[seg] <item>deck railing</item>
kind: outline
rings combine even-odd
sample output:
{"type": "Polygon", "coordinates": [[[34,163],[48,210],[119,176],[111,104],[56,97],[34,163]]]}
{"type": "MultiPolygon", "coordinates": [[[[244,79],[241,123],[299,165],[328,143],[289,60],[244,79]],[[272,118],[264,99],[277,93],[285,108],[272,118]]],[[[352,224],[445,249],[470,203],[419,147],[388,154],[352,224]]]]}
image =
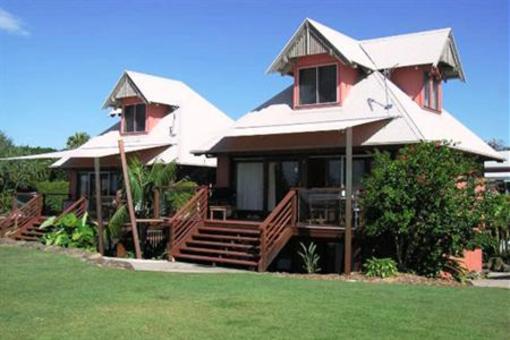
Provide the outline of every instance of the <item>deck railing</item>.
{"type": "Polygon", "coordinates": [[[260,252],[259,271],[264,271],[291,237],[293,233],[292,227],[296,226],[297,216],[297,197],[296,190],[290,190],[287,194],[272,211],[260,226],[260,252]]]}
{"type": "MultiPolygon", "coordinates": [[[[307,189],[301,188],[297,190],[298,200],[298,223],[306,225],[323,226],[345,227],[345,191],[340,188],[315,188],[307,189]]],[[[357,197],[353,197],[353,221],[352,228],[357,229],[360,225],[360,210],[357,197]]]]}
{"type": "Polygon", "coordinates": [[[56,218],[59,219],[68,214],[72,213],[76,215],[76,217],[80,218],[84,216],[87,211],[88,207],[88,201],[85,197],[81,197],[66,208],[66,209],[56,218]]]}
{"type": "Polygon", "coordinates": [[[43,197],[39,194],[34,194],[34,196],[27,202],[21,206],[14,209],[0,224],[0,236],[3,236],[7,231],[11,231],[12,228],[17,229],[22,227],[33,219],[41,216],[43,205],[43,197]]]}
{"type": "Polygon", "coordinates": [[[169,221],[170,233],[168,253],[172,256],[178,253],[179,248],[191,235],[206,218],[208,207],[208,187],[201,187],[196,193],[183,207],[179,209],[169,221]]]}

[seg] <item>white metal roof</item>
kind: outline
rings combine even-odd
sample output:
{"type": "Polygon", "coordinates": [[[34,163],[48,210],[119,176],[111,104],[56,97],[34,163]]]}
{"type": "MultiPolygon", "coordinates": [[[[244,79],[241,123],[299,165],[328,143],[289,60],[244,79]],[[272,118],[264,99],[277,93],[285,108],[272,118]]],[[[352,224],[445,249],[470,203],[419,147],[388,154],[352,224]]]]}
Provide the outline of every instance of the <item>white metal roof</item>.
{"type": "Polygon", "coordinates": [[[485,168],[498,169],[503,169],[505,168],[510,169],[510,150],[505,150],[503,151],[499,151],[499,153],[503,159],[503,161],[486,161],[484,164],[485,168]]]}
{"type": "Polygon", "coordinates": [[[232,124],[232,119],[209,102],[184,83],[179,81],[131,71],[125,71],[104,104],[105,107],[116,105],[115,93],[127,78],[134,88],[147,102],[169,105],[176,109],[162,118],[148,134],[120,135],[120,124],[116,123],[106,131],[92,138],[86,143],[77,149],[59,152],[12,158],[18,159],[59,158],[51,167],[63,167],[70,158],[88,158],[103,157],[118,154],[118,139],[122,137],[125,143],[126,152],[131,152],[167,146],[167,148],[149,162],[161,161],[167,163],[174,161],[181,165],[202,166],[215,166],[217,160],[203,156],[194,155],[191,151],[212,138],[232,124]]]}
{"type": "Polygon", "coordinates": [[[357,40],[314,20],[306,18],[298,29],[268,68],[268,73],[281,72],[286,68],[281,65],[288,63],[287,52],[298,39],[300,33],[304,30],[306,25],[310,25],[318,31],[336,51],[350,63],[359,65],[371,70],[379,70],[415,65],[431,65],[438,66],[440,62],[448,65],[452,68],[445,71],[445,76],[449,78],[454,77],[459,77],[464,81],[464,75],[451,28],[426,31],[365,40],[357,40]]]}
{"type": "MultiPolygon", "coordinates": [[[[94,146],[84,146],[74,149],[54,152],[23,156],[4,158],[1,160],[22,160],[45,159],[54,159],[58,158],[67,160],[73,158],[100,158],[118,154],[119,153],[118,144],[114,145],[94,146]]],[[[159,143],[153,142],[152,143],[138,144],[135,145],[131,144],[125,144],[125,149],[126,153],[150,149],[160,147],[168,146],[169,142],[163,142],[159,143]]]]}
{"type": "MultiPolygon", "coordinates": [[[[352,87],[345,101],[342,106],[295,110],[292,107],[292,86],[286,89],[256,109],[242,117],[229,129],[223,133],[224,137],[306,132],[311,132],[343,129],[349,126],[356,126],[370,122],[387,119],[388,123],[364,140],[362,146],[393,145],[398,145],[414,143],[421,141],[449,141],[454,143],[454,147],[461,150],[494,159],[501,159],[500,155],[475,134],[458,121],[447,111],[443,109],[442,113],[438,114],[423,109],[398,87],[380,73],[376,71],[362,79],[352,87]]],[[[222,139],[218,138],[202,146],[202,150],[209,150],[222,139]]]]}
{"type": "Polygon", "coordinates": [[[401,67],[417,65],[425,65],[430,64],[436,66],[441,62],[445,63],[456,69],[453,73],[458,75],[463,80],[464,76],[457,49],[456,48],[451,27],[443,29],[433,30],[385,37],[360,41],[361,45],[375,64],[377,69],[389,69],[395,67],[401,67]]]}

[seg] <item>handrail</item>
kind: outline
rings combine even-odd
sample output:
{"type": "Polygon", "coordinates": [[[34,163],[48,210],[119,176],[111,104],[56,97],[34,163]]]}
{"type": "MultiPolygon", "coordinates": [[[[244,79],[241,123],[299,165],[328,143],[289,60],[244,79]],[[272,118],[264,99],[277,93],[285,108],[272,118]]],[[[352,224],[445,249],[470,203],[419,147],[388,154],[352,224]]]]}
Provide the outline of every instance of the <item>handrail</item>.
{"type": "Polygon", "coordinates": [[[297,193],[295,189],[289,191],[286,195],[273,210],[260,226],[260,252],[259,271],[264,271],[292,235],[292,230],[288,227],[292,227],[296,225],[297,217],[297,193]]]}
{"type": "Polygon", "coordinates": [[[61,213],[57,218],[57,220],[61,219],[64,216],[70,213],[75,213],[76,217],[80,218],[86,213],[88,205],[88,201],[86,197],[82,196],[78,200],[74,202],[61,213]]]}
{"type": "Polygon", "coordinates": [[[22,206],[13,210],[9,216],[4,220],[0,223],[0,236],[2,236],[6,233],[7,229],[14,227],[17,229],[23,227],[27,223],[33,219],[41,216],[42,209],[43,205],[43,197],[39,194],[35,194],[34,197],[22,206]]]}
{"type": "Polygon", "coordinates": [[[170,235],[168,247],[169,253],[172,256],[178,253],[179,248],[191,235],[202,222],[206,219],[208,206],[208,187],[201,187],[189,201],[175,213],[168,223],[170,227],[170,235]]]}

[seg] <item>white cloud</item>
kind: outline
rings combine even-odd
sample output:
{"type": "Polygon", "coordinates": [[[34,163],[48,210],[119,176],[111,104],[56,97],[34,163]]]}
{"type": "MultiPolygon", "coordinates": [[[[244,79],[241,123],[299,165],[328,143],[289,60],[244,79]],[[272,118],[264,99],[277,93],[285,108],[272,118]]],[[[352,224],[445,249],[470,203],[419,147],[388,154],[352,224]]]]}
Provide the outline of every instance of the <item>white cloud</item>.
{"type": "Polygon", "coordinates": [[[25,23],[19,18],[10,13],[4,9],[0,8],[0,29],[9,33],[14,34],[25,36],[29,36],[30,32],[25,28],[25,23]]]}

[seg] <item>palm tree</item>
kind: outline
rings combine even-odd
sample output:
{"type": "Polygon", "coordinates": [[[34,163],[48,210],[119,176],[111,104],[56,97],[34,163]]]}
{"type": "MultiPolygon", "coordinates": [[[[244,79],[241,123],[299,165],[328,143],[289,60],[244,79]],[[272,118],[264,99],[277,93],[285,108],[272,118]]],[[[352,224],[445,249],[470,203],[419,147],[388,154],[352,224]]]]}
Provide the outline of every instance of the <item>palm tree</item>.
{"type": "MultiPolygon", "coordinates": [[[[150,218],[154,210],[153,194],[155,190],[162,192],[162,200],[170,203],[173,209],[178,208],[191,197],[196,187],[195,183],[186,179],[180,180],[176,180],[176,166],[175,162],[165,164],[161,162],[157,162],[150,166],[146,166],[137,158],[132,158],[129,163],[128,168],[128,176],[136,215],[140,218],[150,218]]],[[[121,204],[116,211],[110,220],[109,227],[110,236],[114,238],[119,238],[122,226],[128,221],[129,217],[126,204],[121,204]]]]}
{"type": "Polygon", "coordinates": [[[68,149],[72,149],[77,148],[82,145],[86,143],[90,138],[90,136],[85,132],[76,132],[75,134],[69,137],[68,137],[66,145],[68,149]]]}

